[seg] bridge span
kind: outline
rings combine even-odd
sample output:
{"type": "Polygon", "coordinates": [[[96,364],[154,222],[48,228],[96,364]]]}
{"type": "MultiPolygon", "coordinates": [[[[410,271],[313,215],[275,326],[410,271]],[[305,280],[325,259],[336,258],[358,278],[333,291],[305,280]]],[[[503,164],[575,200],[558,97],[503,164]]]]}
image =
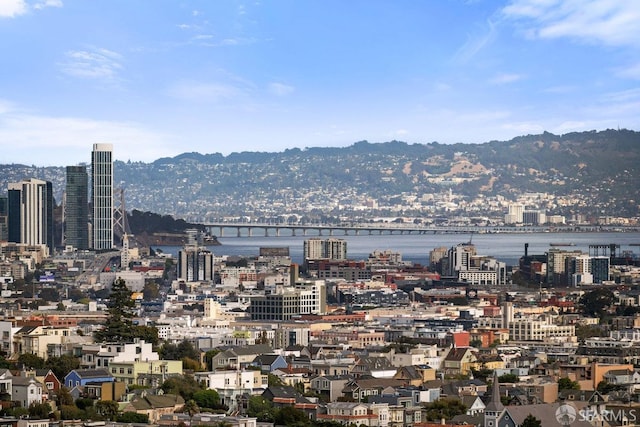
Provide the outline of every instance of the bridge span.
{"type": "Polygon", "coordinates": [[[293,236],[337,236],[360,235],[393,235],[416,234],[474,234],[497,233],[533,233],[555,231],[597,231],[595,225],[592,229],[569,227],[528,226],[523,227],[495,226],[484,227],[480,226],[421,226],[412,224],[378,223],[373,224],[325,225],[303,225],[260,223],[228,223],[213,223],[203,224],[209,234],[219,237],[229,236],[242,237],[252,237],[258,235],[266,237],[293,236]]]}

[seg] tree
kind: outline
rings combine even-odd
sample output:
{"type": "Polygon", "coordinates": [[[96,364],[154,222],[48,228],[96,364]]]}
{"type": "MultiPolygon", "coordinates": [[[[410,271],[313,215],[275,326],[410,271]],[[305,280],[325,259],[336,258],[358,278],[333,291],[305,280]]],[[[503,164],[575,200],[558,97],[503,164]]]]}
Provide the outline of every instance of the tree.
{"type": "Polygon", "coordinates": [[[603,380],[598,383],[597,387],[597,391],[602,394],[607,394],[618,389],[619,387],[604,380],[603,380]]]}
{"type": "Polygon", "coordinates": [[[162,359],[167,360],[181,360],[186,357],[195,360],[200,360],[200,353],[193,345],[190,341],[185,339],[178,344],[167,343],[160,348],[159,353],[162,359]]]}
{"type": "Polygon", "coordinates": [[[458,399],[440,399],[430,403],[425,406],[427,419],[433,421],[444,419],[450,419],[457,415],[466,413],[467,409],[465,405],[458,399]]]}
{"type": "Polygon", "coordinates": [[[615,297],[612,291],[608,289],[600,287],[586,293],[580,298],[579,303],[582,309],[582,312],[587,315],[601,317],[607,313],[607,309],[612,305],[615,300],[615,297]]]}
{"type": "Polygon", "coordinates": [[[540,420],[532,415],[533,414],[529,414],[523,421],[523,422],[520,427],[542,427],[542,424],[540,420]]]}
{"type": "Polygon", "coordinates": [[[507,373],[498,377],[498,382],[503,383],[515,383],[519,381],[518,375],[507,373]]]}
{"type": "Polygon", "coordinates": [[[29,405],[28,412],[30,417],[37,419],[47,419],[51,413],[52,409],[49,403],[37,403],[35,402],[29,405]]]}
{"type": "Polygon", "coordinates": [[[167,379],[161,386],[161,388],[165,394],[178,394],[184,398],[185,402],[192,399],[195,392],[202,390],[203,388],[192,376],[184,375],[179,376],[173,376],[167,379]]]}
{"type": "Polygon", "coordinates": [[[149,419],[148,415],[128,411],[130,412],[125,412],[116,416],[116,421],[120,423],[138,423],[147,424],[149,423],[149,419]]]}
{"type": "Polygon", "coordinates": [[[95,403],[95,409],[97,413],[108,420],[113,420],[116,416],[118,412],[119,407],[118,403],[112,400],[100,400],[95,403]]]}
{"type": "Polygon", "coordinates": [[[193,395],[193,399],[197,404],[201,408],[218,409],[220,405],[220,399],[219,395],[217,391],[212,389],[196,391],[193,395]]]}
{"type": "Polygon", "coordinates": [[[255,417],[258,421],[265,422],[273,422],[275,418],[275,410],[271,402],[261,396],[256,395],[250,397],[248,403],[247,415],[251,417],[255,417]]]}
{"type": "Polygon", "coordinates": [[[292,406],[285,406],[276,411],[275,417],[274,424],[295,427],[305,427],[310,425],[310,421],[308,417],[305,412],[292,406]]]}
{"type": "Polygon", "coordinates": [[[578,382],[570,380],[567,376],[558,380],[558,389],[559,391],[566,390],[580,390],[580,386],[578,382]]]}
{"type": "Polygon", "coordinates": [[[61,386],[57,391],[55,395],[55,399],[56,403],[60,408],[64,405],[74,405],[73,398],[68,388],[64,386],[61,386]]]}
{"type": "Polygon", "coordinates": [[[189,425],[192,426],[192,419],[194,415],[200,412],[200,409],[195,400],[191,399],[187,401],[186,401],[182,409],[182,412],[188,414],[190,420],[189,425]]]}
{"type": "Polygon", "coordinates": [[[44,359],[36,355],[28,353],[22,353],[18,358],[18,363],[24,366],[25,368],[40,369],[44,368],[45,364],[44,359]]]}
{"type": "Polygon", "coordinates": [[[97,342],[131,342],[134,336],[133,331],[133,320],[135,302],[131,299],[132,292],[126,285],[125,281],[120,277],[112,284],[108,305],[108,316],[103,328],[95,333],[95,338],[97,342]]]}
{"type": "Polygon", "coordinates": [[[57,378],[62,379],[71,371],[80,367],[80,363],[79,359],[73,356],[64,354],[66,355],[48,357],[44,367],[50,369],[55,374],[57,378]]]}

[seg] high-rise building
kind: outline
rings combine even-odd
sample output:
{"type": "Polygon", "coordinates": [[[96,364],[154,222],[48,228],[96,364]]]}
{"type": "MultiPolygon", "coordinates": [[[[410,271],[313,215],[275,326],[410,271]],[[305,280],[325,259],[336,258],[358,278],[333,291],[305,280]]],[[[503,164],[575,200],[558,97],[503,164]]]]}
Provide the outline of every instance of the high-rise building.
{"type": "Polygon", "coordinates": [[[66,184],[65,191],[66,195],[65,204],[65,244],[81,250],[85,250],[89,248],[89,230],[88,226],[89,222],[88,187],[88,175],[86,170],[86,166],[66,166],[66,184]]]}
{"type": "Polygon", "coordinates": [[[8,241],[8,197],[0,197],[0,241],[8,241]]]}
{"type": "Polygon", "coordinates": [[[303,256],[305,260],[316,260],[320,259],[341,260],[347,259],[347,242],[343,239],[331,238],[329,239],[314,238],[303,241],[303,256]]]}
{"type": "Polygon", "coordinates": [[[55,247],[54,240],[54,229],[53,210],[54,206],[52,183],[32,178],[15,183],[8,183],[8,207],[9,241],[31,245],[46,245],[52,254],[55,247]]]}
{"type": "Polygon", "coordinates": [[[93,238],[92,247],[97,250],[113,248],[114,235],[113,230],[113,145],[111,144],[98,143],[93,145],[92,158],[92,193],[91,197],[93,209],[92,224],[93,238]]]}
{"type": "Polygon", "coordinates": [[[212,281],[214,277],[213,268],[213,254],[205,248],[200,248],[196,246],[188,246],[179,251],[178,256],[178,279],[189,282],[212,281]]]}

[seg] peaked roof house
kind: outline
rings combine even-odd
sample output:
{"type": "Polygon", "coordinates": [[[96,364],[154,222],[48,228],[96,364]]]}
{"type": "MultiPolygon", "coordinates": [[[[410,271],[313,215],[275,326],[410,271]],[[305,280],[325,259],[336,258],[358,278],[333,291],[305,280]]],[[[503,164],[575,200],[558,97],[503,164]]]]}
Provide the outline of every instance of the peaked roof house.
{"type": "Polygon", "coordinates": [[[67,388],[72,389],[78,386],[84,386],[89,383],[110,382],[114,382],[114,377],[110,375],[106,369],[76,369],[78,370],[73,370],[64,377],[64,384],[67,388]]]}
{"type": "Polygon", "coordinates": [[[270,386],[261,394],[264,398],[272,402],[274,407],[280,408],[288,406],[304,411],[309,418],[315,418],[318,405],[300,394],[295,388],[287,386],[270,386]]]}
{"type": "Polygon", "coordinates": [[[282,355],[274,354],[262,354],[257,356],[256,356],[251,365],[258,367],[260,367],[261,371],[265,373],[270,373],[277,369],[282,369],[287,368],[288,364],[286,360],[282,355]]]}
{"type": "Polygon", "coordinates": [[[12,393],[12,380],[13,376],[8,369],[0,369],[0,402],[5,400],[10,401],[12,393]]]}
{"type": "Polygon", "coordinates": [[[582,417],[578,415],[584,409],[585,403],[580,406],[556,403],[550,404],[541,404],[514,406],[505,407],[501,402],[500,397],[500,386],[498,380],[497,373],[494,372],[493,382],[489,400],[486,405],[484,412],[484,427],[517,427],[521,425],[527,416],[531,415],[540,420],[542,426],[556,426],[569,425],[572,427],[588,427],[593,425],[582,417]]]}
{"type": "Polygon", "coordinates": [[[468,374],[477,361],[477,359],[474,348],[468,347],[453,347],[449,352],[443,361],[443,369],[445,374],[450,375],[457,375],[459,374],[464,375],[468,374]]]}
{"type": "Polygon", "coordinates": [[[22,377],[14,376],[12,379],[12,401],[19,402],[23,408],[27,408],[34,403],[42,403],[43,391],[43,387],[41,383],[34,378],[30,377],[22,377]]]}
{"type": "Polygon", "coordinates": [[[436,379],[436,370],[427,365],[412,365],[398,368],[398,369],[392,379],[402,380],[406,382],[406,385],[410,385],[418,387],[429,381],[432,381],[436,379]]]}
{"type": "Polygon", "coordinates": [[[212,370],[227,368],[238,369],[242,369],[252,364],[256,357],[263,354],[272,354],[273,350],[270,346],[261,344],[257,345],[252,345],[241,347],[235,347],[229,348],[215,355],[212,359],[212,370]]]}
{"type": "Polygon", "coordinates": [[[183,407],[185,403],[184,399],[179,395],[165,394],[163,395],[147,395],[139,397],[128,403],[122,410],[125,412],[134,412],[147,415],[149,419],[149,423],[156,423],[163,415],[172,414],[183,407]]]}

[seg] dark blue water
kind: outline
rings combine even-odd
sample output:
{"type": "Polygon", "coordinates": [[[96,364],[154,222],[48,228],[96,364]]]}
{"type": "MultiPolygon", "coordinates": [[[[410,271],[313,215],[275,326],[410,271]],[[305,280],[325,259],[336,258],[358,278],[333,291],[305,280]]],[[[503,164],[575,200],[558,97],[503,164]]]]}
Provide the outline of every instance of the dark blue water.
{"type": "MultiPolygon", "coordinates": [[[[470,240],[476,247],[478,254],[492,256],[511,265],[516,265],[519,258],[524,255],[524,244],[529,242],[529,254],[543,254],[551,248],[550,243],[574,244],[559,249],[572,250],[579,249],[589,254],[589,245],[608,245],[612,243],[620,245],[620,251],[634,251],[637,257],[640,253],[640,233],[604,232],[588,232],[584,233],[512,233],[463,235],[459,234],[405,235],[385,235],[333,236],[347,241],[347,250],[349,259],[359,260],[368,258],[369,254],[375,250],[389,250],[402,253],[403,259],[425,265],[429,264],[429,252],[437,247],[443,246],[448,248],[470,240]]],[[[311,236],[282,236],[280,237],[221,237],[217,240],[223,245],[208,247],[215,255],[229,255],[254,256],[258,255],[260,247],[288,247],[293,262],[302,263],[303,242],[311,236]]],[[[160,247],[164,252],[176,254],[179,248],[175,247],[160,247]]]]}

